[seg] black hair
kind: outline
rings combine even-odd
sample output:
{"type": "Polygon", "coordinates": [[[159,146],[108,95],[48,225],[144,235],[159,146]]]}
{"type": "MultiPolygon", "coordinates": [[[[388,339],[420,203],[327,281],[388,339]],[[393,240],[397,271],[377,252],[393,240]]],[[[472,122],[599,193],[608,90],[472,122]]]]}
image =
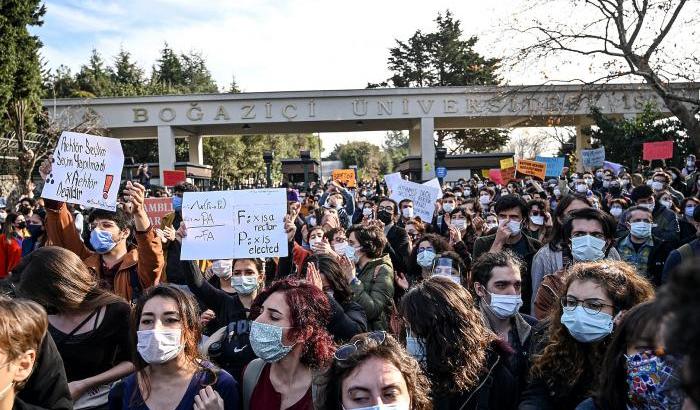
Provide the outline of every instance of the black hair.
{"type": "Polygon", "coordinates": [[[576,200],[586,203],[590,207],[594,206],[585,194],[573,194],[567,195],[561,198],[555,210],[553,217],[553,227],[550,235],[547,241],[551,251],[556,252],[561,251],[562,233],[562,228],[565,210],[576,200]]]}
{"type": "Polygon", "coordinates": [[[630,198],[636,203],[639,199],[653,197],[653,192],[652,188],[646,185],[642,185],[635,187],[630,194],[630,198]]]}
{"type": "Polygon", "coordinates": [[[518,195],[509,194],[502,196],[498,199],[494,205],[494,209],[496,214],[498,214],[503,211],[515,208],[518,208],[521,212],[523,218],[527,217],[528,213],[528,209],[525,201],[518,195]]]}
{"type": "Polygon", "coordinates": [[[614,242],[616,230],[616,222],[610,214],[595,208],[585,208],[573,211],[566,219],[562,228],[562,235],[567,241],[570,240],[572,232],[574,220],[596,220],[602,225],[603,233],[606,239],[614,242]]]}
{"type": "Polygon", "coordinates": [[[378,206],[382,202],[388,202],[392,203],[393,209],[393,211],[392,212],[395,217],[398,213],[398,205],[396,201],[388,197],[380,197],[378,201],[376,202],[378,206]]]}
{"type": "Polygon", "coordinates": [[[471,274],[472,278],[472,282],[470,285],[470,289],[472,289],[474,283],[479,283],[485,287],[492,277],[493,268],[502,267],[513,266],[516,271],[520,271],[523,263],[521,259],[509,250],[504,250],[497,252],[486,252],[474,261],[471,274]]]}
{"type": "Polygon", "coordinates": [[[183,181],[176,184],[173,188],[173,192],[181,193],[188,192],[197,192],[198,188],[193,184],[192,183],[183,181]]]}
{"type": "Polygon", "coordinates": [[[133,223],[133,219],[131,215],[127,213],[122,209],[118,207],[116,212],[100,209],[96,208],[91,211],[88,218],[88,222],[91,223],[98,219],[104,219],[113,221],[119,228],[121,230],[128,229],[132,229],[133,223]]]}

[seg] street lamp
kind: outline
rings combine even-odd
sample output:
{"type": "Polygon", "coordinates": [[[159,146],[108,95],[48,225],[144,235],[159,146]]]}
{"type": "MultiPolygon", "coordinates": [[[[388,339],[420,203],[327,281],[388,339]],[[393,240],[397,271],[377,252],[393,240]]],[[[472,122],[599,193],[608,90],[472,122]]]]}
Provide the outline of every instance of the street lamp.
{"type": "Polygon", "coordinates": [[[307,191],[309,186],[309,165],[311,158],[310,151],[308,150],[300,150],[300,157],[303,165],[304,173],[304,187],[305,191],[307,191]]]}
{"type": "Polygon", "coordinates": [[[266,167],[266,176],[267,188],[271,188],[272,183],[271,178],[271,168],[272,162],[274,158],[274,152],[272,151],[264,151],[263,155],[263,159],[265,163],[266,167]]]}
{"type": "MultiPolygon", "coordinates": [[[[435,157],[435,167],[436,171],[438,167],[442,167],[443,165],[443,160],[445,159],[447,152],[446,148],[442,147],[438,147],[436,148],[435,157]]],[[[438,176],[439,183],[442,188],[443,185],[443,177],[438,176]]]]}

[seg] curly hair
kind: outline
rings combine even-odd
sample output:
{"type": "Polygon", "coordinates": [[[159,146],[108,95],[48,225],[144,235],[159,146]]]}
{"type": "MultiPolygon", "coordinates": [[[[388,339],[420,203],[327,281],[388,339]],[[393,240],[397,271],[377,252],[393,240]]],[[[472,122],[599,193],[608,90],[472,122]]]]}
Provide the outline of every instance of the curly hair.
{"type": "Polygon", "coordinates": [[[370,224],[366,226],[362,225],[352,225],[347,231],[346,235],[349,238],[352,233],[355,233],[356,238],[366,256],[372,259],[381,257],[384,249],[387,243],[386,237],[382,229],[378,226],[370,224]]]}
{"type": "Polygon", "coordinates": [[[476,309],[472,296],[466,289],[447,278],[434,276],[416,285],[402,298],[399,311],[406,321],[413,334],[424,342],[427,360],[426,371],[433,385],[434,392],[449,393],[464,391],[475,388],[484,369],[487,357],[487,349],[496,337],[487,327],[480,312],[476,309]]]}
{"type": "MultiPolygon", "coordinates": [[[[534,356],[531,372],[531,378],[541,379],[559,395],[564,389],[570,388],[581,380],[592,379],[599,374],[604,354],[611,337],[611,335],[598,342],[587,344],[577,342],[569,333],[567,329],[560,321],[563,311],[561,304],[557,302],[556,309],[551,310],[548,320],[550,324],[546,334],[547,343],[542,353],[534,356]]],[[[573,265],[566,274],[563,295],[567,292],[574,281],[591,281],[599,285],[612,301],[615,314],[633,307],[654,297],[654,288],[648,280],[640,276],[632,265],[621,261],[606,260],[596,262],[578,263],[573,265]]]]}
{"type": "Polygon", "coordinates": [[[417,361],[405,351],[403,347],[391,335],[386,334],[384,342],[380,344],[376,341],[367,337],[367,334],[361,334],[353,337],[350,341],[358,347],[357,351],[345,360],[335,360],[321,379],[324,387],[321,391],[320,400],[323,405],[319,407],[328,410],[342,410],[342,384],[358,367],[371,358],[380,358],[392,364],[401,372],[406,383],[410,397],[412,410],[432,410],[432,402],[430,396],[430,382],[423,373],[417,361]]]}
{"type": "Polygon", "coordinates": [[[422,276],[422,268],[417,262],[418,246],[421,242],[426,241],[430,243],[434,247],[436,255],[447,251],[454,251],[453,247],[448,242],[443,236],[435,234],[426,234],[414,241],[414,245],[410,257],[408,269],[408,275],[411,280],[419,280],[422,276]]]}
{"type": "Polygon", "coordinates": [[[333,340],[327,329],[331,313],[331,308],[326,295],[319,289],[312,285],[293,278],[288,278],[274,282],[257,296],[251,307],[251,319],[254,320],[260,314],[262,305],[269,296],[277,292],[282,293],[290,310],[290,328],[289,338],[302,343],[303,348],[300,360],[302,364],[313,369],[318,369],[327,367],[331,360],[334,352],[333,340]]]}

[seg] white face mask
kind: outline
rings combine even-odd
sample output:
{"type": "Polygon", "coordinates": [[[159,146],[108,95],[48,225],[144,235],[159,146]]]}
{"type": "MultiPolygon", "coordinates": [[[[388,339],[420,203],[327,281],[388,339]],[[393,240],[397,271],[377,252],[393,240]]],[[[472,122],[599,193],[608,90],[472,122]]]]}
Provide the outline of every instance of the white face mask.
{"type": "Polygon", "coordinates": [[[321,239],[317,238],[311,238],[309,241],[309,246],[312,248],[317,244],[321,242],[321,239]]]}
{"type": "Polygon", "coordinates": [[[137,331],[137,350],[145,362],[152,364],[161,364],[169,361],[177,357],[184,347],[181,343],[182,329],[173,329],[171,330],[141,330],[137,331]]]}
{"type": "Polygon", "coordinates": [[[544,216],[530,216],[530,219],[533,224],[540,226],[544,224],[544,216]]]}
{"type": "Polygon", "coordinates": [[[231,286],[235,289],[237,293],[245,295],[249,295],[250,294],[259,287],[258,283],[258,279],[257,275],[241,275],[239,276],[233,276],[231,279],[231,286]]]}
{"type": "Polygon", "coordinates": [[[622,208],[618,207],[612,207],[610,210],[610,212],[613,216],[618,217],[620,216],[622,212],[622,208]]]}
{"type": "MultiPolygon", "coordinates": [[[[517,221],[512,221],[508,220],[507,225],[511,232],[511,236],[517,236],[521,231],[521,222],[517,221]]],[[[503,220],[499,220],[499,225],[503,223],[503,220]]]]}
{"type": "Polygon", "coordinates": [[[490,196],[488,195],[482,195],[479,197],[479,201],[482,205],[486,205],[490,203],[491,201],[490,196]]]}
{"type": "Polygon", "coordinates": [[[555,197],[560,197],[561,195],[561,190],[559,189],[555,189],[554,188],[553,193],[555,197]]]}
{"type": "Polygon", "coordinates": [[[515,315],[523,304],[522,299],[520,295],[503,295],[495,294],[488,292],[491,298],[491,302],[489,305],[496,316],[501,319],[505,319],[515,315]]]}
{"type": "Polygon", "coordinates": [[[407,219],[412,218],[414,215],[414,211],[412,207],[406,207],[401,210],[402,214],[402,216],[407,219]]]}
{"type": "Polygon", "coordinates": [[[449,202],[443,205],[443,210],[447,213],[449,213],[453,211],[455,207],[453,203],[449,202]]]}
{"type": "Polygon", "coordinates": [[[587,192],[588,188],[587,184],[577,184],[576,187],[576,191],[580,193],[584,193],[587,192]]]}
{"type": "Polygon", "coordinates": [[[217,277],[222,278],[226,278],[232,275],[232,260],[218,260],[213,262],[212,267],[212,271],[217,277]]]}
{"type": "Polygon", "coordinates": [[[668,200],[660,200],[659,202],[667,208],[669,208],[670,209],[673,205],[672,201],[668,200]]]}
{"type": "Polygon", "coordinates": [[[371,216],[372,214],[372,208],[364,208],[362,211],[363,216],[371,216]]]}
{"type": "Polygon", "coordinates": [[[659,181],[652,181],[651,185],[652,189],[656,191],[660,191],[663,189],[664,185],[665,184],[659,181]]]}
{"type": "Polygon", "coordinates": [[[457,229],[461,231],[462,230],[466,229],[466,219],[452,219],[451,224],[457,229]]]}

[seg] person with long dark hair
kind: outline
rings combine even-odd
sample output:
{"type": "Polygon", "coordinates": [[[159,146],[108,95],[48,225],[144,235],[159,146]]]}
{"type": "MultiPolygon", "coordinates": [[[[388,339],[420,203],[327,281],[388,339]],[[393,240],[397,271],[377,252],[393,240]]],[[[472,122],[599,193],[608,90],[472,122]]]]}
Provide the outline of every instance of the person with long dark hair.
{"type": "Polygon", "coordinates": [[[22,243],[24,240],[24,232],[26,225],[25,216],[14,213],[8,213],[3,225],[3,232],[0,236],[0,279],[5,278],[19,262],[22,256],[22,243]]]}

